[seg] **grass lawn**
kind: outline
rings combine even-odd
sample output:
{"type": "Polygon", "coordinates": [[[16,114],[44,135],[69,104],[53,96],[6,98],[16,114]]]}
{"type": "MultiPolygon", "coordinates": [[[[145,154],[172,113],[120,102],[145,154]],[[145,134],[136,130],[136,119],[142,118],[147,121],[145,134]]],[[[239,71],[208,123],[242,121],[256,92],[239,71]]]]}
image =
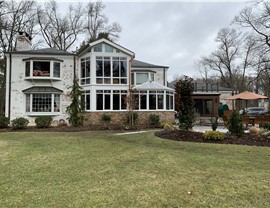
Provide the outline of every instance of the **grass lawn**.
{"type": "Polygon", "coordinates": [[[169,207],[173,208],[182,207],[231,207],[239,208],[270,207],[270,148],[249,146],[188,143],[164,140],[154,136],[153,132],[129,135],[115,135],[115,132],[99,132],[47,133],[28,132],[0,133],[0,207],[107,207],[113,207],[117,208],[124,207],[169,207]]]}

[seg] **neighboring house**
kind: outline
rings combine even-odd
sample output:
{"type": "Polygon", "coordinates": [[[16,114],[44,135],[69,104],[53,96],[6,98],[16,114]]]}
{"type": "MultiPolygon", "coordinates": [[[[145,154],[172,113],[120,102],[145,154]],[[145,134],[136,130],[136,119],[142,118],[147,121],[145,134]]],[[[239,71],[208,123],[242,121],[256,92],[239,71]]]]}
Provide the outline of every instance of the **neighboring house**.
{"type": "MultiPolygon", "coordinates": [[[[228,105],[231,110],[232,105],[231,101],[226,99],[233,94],[234,94],[235,90],[233,89],[222,87],[217,84],[212,84],[200,82],[194,82],[194,88],[193,97],[195,104],[194,109],[195,115],[200,116],[210,117],[211,116],[218,116],[218,107],[220,103],[221,102],[228,105]]],[[[169,84],[170,88],[174,88],[176,81],[174,81],[169,84]]]]}
{"type": "Polygon", "coordinates": [[[20,33],[18,37],[18,46],[16,51],[5,54],[7,59],[6,116],[12,119],[19,117],[26,117],[33,125],[35,117],[43,115],[48,115],[53,116],[55,122],[62,120],[67,121],[68,116],[66,112],[66,108],[71,102],[69,95],[75,75],[83,90],[82,102],[84,102],[85,110],[86,125],[100,124],[101,115],[105,113],[111,115],[113,124],[125,124],[127,114],[130,109],[127,98],[131,91],[136,99],[134,110],[139,114],[139,124],[147,124],[149,114],[154,113],[160,115],[161,121],[173,121],[174,110],[173,97],[173,89],[167,87],[167,73],[168,67],[154,65],[134,60],[135,53],[121,46],[106,39],[101,39],[91,43],[85,47],[79,53],[75,54],[51,48],[35,50],[30,50],[31,46],[31,38],[24,33],[20,33]]]}

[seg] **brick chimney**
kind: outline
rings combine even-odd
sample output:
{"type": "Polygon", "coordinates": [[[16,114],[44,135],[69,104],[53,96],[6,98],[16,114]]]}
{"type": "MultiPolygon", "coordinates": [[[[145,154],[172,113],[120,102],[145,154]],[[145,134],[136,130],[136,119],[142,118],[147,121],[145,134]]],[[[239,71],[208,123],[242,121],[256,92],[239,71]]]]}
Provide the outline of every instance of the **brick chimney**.
{"type": "Polygon", "coordinates": [[[16,49],[14,50],[19,51],[24,51],[31,50],[32,46],[32,41],[31,43],[32,38],[25,32],[19,32],[17,36],[17,40],[16,49]]]}

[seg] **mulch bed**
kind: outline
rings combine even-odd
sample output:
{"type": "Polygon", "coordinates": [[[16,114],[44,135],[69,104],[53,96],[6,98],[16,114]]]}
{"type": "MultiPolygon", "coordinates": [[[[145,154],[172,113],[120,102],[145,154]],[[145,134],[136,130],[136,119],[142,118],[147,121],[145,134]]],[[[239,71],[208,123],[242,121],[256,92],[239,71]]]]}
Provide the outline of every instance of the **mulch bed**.
{"type": "Polygon", "coordinates": [[[229,134],[229,133],[225,134],[225,136],[224,140],[220,141],[206,140],[204,140],[203,135],[204,134],[200,132],[188,131],[157,131],[159,132],[155,132],[155,135],[162,138],[167,139],[179,141],[192,142],[206,143],[227,144],[245,145],[252,146],[265,146],[270,147],[270,139],[267,138],[259,134],[255,135],[249,134],[245,134],[241,137],[234,136],[229,134]]]}
{"type": "MultiPolygon", "coordinates": [[[[206,143],[227,144],[247,145],[250,146],[265,146],[270,147],[270,139],[266,138],[259,134],[255,135],[250,134],[246,134],[242,137],[238,137],[231,135],[227,133],[223,141],[218,141],[204,140],[203,133],[199,132],[191,131],[158,131],[154,133],[156,136],[161,138],[179,141],[192,142],[206,143]]],[[[74,127],[68,126],[56,127],[42,128],[32,127],[28,127],[24,129],[14,130],[10,128],[6,128],[0,129],[0,132],[74,132],[89,131],[112,130],[132,131],[149,129],[149,126],[135,126],[131,128],[127,128],[122,126],[112,126],[108,127],[100,125],[101,126],[88,126],[74,127]]]]}

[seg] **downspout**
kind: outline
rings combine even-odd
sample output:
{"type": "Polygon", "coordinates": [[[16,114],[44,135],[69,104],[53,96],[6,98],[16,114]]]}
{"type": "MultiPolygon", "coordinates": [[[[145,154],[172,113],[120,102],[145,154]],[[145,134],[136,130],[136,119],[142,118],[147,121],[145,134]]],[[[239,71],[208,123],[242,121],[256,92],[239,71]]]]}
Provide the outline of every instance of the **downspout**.
{"type": "Polygon", "coordinates": [[[12,63],[12,55],[13,54],[9,53],[9,59],[10,57],[9,62],[9,91],[8,95],[9,93],[8,102],[9,102],[8,105],[8,118],[10,122],[11,110],[11,79],[12,63]]]}
{"type": "Polygon", "coordinates": [[[166,85],[167,87],[165,78],[166,72],[165,73],[166,68],[165,67],[163,70],[163,84],[165,87],[166,85]]]}

